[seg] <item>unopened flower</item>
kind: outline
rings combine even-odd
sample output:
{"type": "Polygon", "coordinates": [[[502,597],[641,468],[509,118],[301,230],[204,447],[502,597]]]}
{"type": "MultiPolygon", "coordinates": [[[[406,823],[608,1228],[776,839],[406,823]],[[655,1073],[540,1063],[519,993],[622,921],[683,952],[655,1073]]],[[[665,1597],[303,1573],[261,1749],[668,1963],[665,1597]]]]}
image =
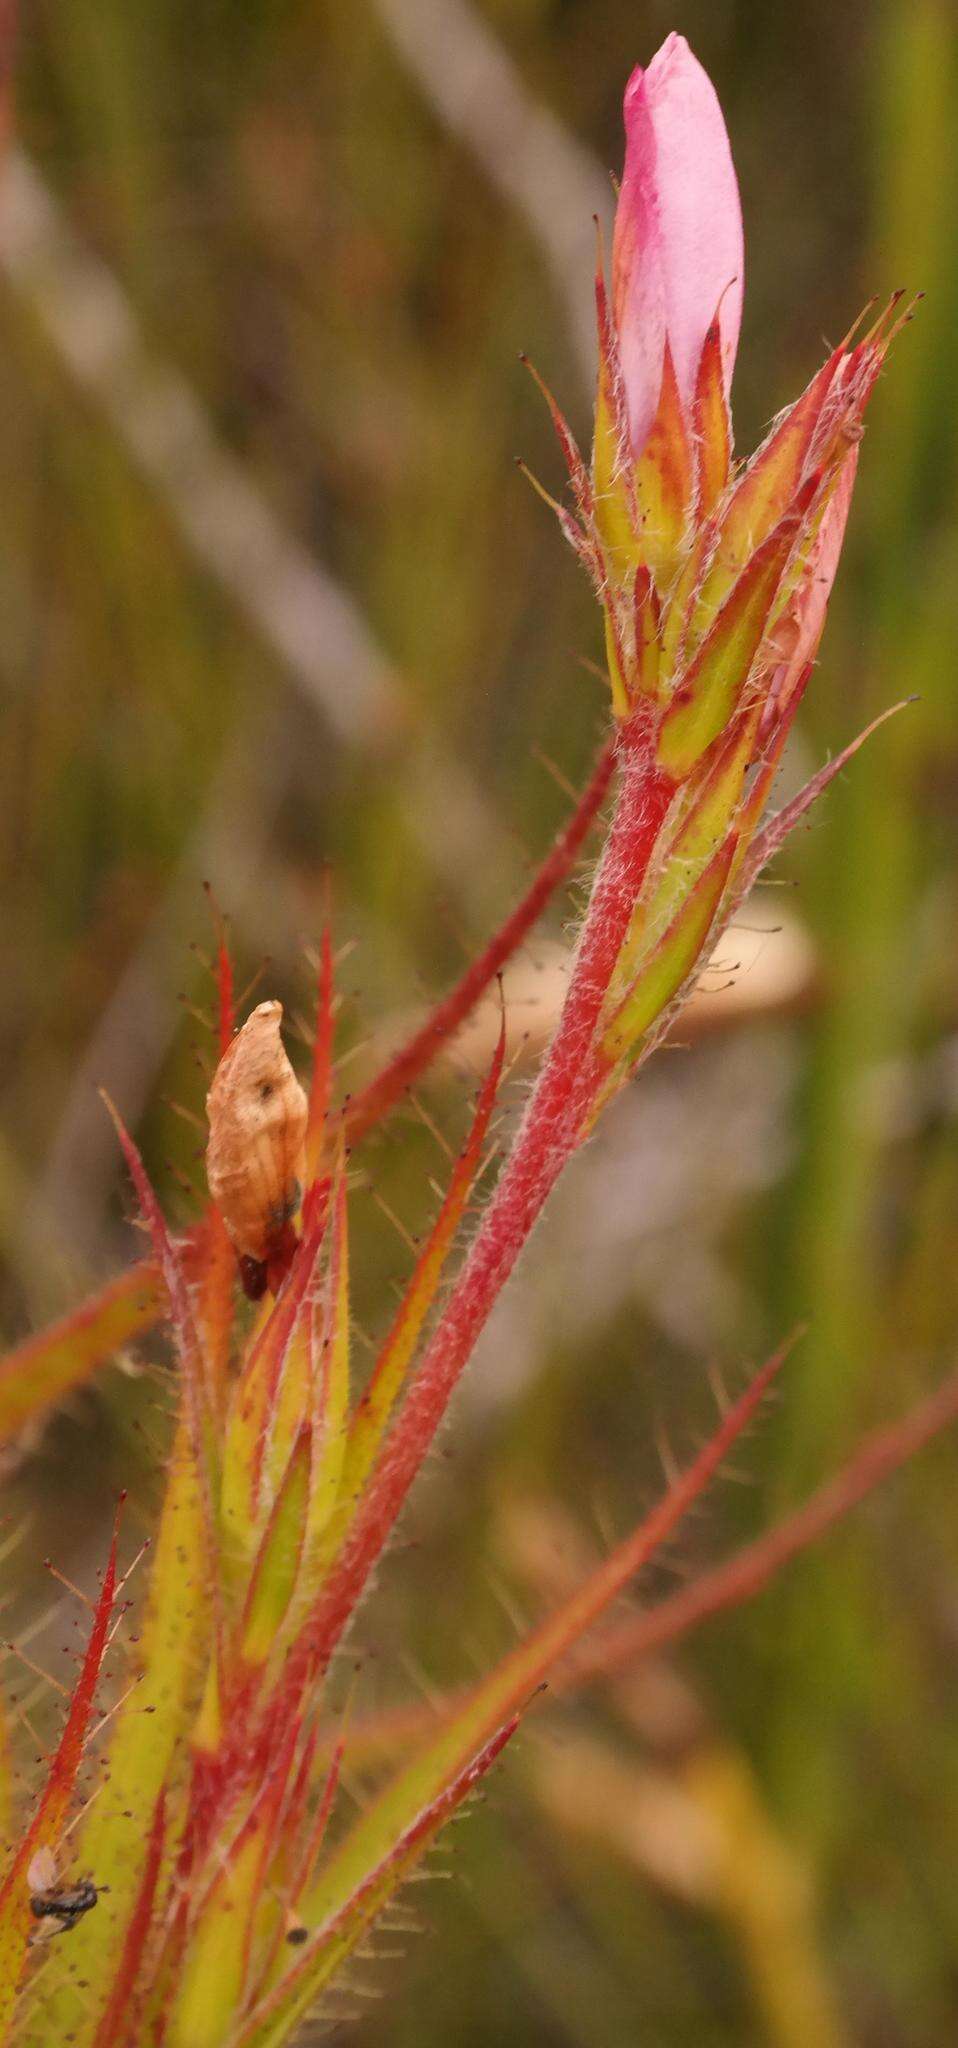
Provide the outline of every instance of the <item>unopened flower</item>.
{"type": "Polygon", "coordinates": [[[741,211],[730,147],[715,90],[682,37],[671,35],[646,70],[636,69],[625,94],[626,157],[615,222],[610,299],[601,266],[596,281],[599,362],[592,462],[586,466],[554,401],[549,400],[575,491],[578,519],[558,507],[562,528],[588,568],[602,604],[611,695],[623,753],[635,757],[644,798],[636,813],[641,844],[635,904],[604,1003],[598,1054],[610,1071],[598,1103],[619,1083],[688,981],[710,937],[726,921],[751,873],[752,848],[786,739],[817,653],[853,490],[862,420],[896,324],[897,299],[863,336],[836,348],[800,398],[776,419],[766,440],[747,464],[734,465],[729,393],[741,318],[744,266],[741,211]]]}
{"type": "Polygon", "coordinates": [[[744,247],[738,188],[724,120],[714,88],[682,37],[672,34],[646,69],[635,68],[625,94],[626,158],[616,218],[613,251],[613,307],[633,456],[641,456],[658,410],[667,358],[687,425],[692,428],[704,344],[713,324],[717,324],[720,382],[728,395],[738,342],[743,295],[744,247]]]}

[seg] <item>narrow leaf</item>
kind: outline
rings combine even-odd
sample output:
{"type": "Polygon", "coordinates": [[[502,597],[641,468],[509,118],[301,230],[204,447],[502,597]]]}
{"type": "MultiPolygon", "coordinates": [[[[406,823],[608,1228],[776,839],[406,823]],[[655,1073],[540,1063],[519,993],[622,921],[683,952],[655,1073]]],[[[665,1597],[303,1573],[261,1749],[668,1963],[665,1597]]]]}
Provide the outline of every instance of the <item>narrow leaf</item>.
{"type": "Polygon", "coordinates": [[[786,1355],[784,1349],[769,1361],[723,1418],[714,1436],[641,1524],[555,1613],[509,1655],[432,1736],[421,1752],[391,1781],[345,1837],[300,1908],[305,1923],[318,1931],[301,1964],[255,2014],[248,2030],[240,2031],[234,2048],[272,2048],[283,2039],[278,2022],[302,2014],[344,1957],[334,1943],[339,1916],[350,1916],[353,1902],[374,1882],[369,1871],[388,1872],[394,1844],[401,1844],[443,1800],[449,1812],[461,1801],[462,1774],[476,1767],[471,1762],[509,1716],[517,1713],[668,1537],[702,1494],[752,1418],[786,1355]],[[310,1993],[303,2003],[290,2004],[292,1992],[308,1984],[310,1993]],[[264,2025],[267,2015],[278,2023],[271,2033],[264,2025]]]}
{"type": "Polygon", "coordinates": [[[181,1263],[168,1232],[164,1218],[138,1149],[108,1097],[104,1097],[118,1135],[143,1216],[148,1226],[169,1299],[170,1317],[180,1359],[185,1412],[190,1430],[203,1507],[207,1570],[215,1604],[218,1597],[217,1547],[214,1536],[216,1502],[219,1488],[218,1447],[211,1409],[211,1392],[181,1263]]]}
{"type": "Polygon", "coordinates": [[[318,1746],[315,1729],[306,1745],[278,1833],[278,1853],[270,1873],[271,1885],[283,1910],[276,1914],[272,1933],[263,1944],[249,1988],[248,2002],[252,2005],[282,1972],[276,1966],[285,1932],[295,1912],[299,1900],[313,1878],[325,1839],[338,1787],[345,1742],[341,1736],[333,1746],[318,1805],[302,1841],[297,1839],[297,1824],[303,1814],[318,1746]]]}
{"type": "Polygon", "coordinates": [[[24,1967],[32,1921],[28,1872],[35,1853],[43,1847],[56,1851],[66,1820],[86,1742],[116,1597],[116,1560],[117,1534],[115,1530],[80,1674],[41,1798],[26,1834],[0,1887],[0,2037],[4,2038],[24,1967]]]}
{"type": "Polygon", "coordinates": [[[70,1933],[71,1976],[45,1990],[45,2019],[52,2038],[91,2048],[98,2016],[110,1993],[139,1891],[143,1862],[143,1842],[178,1744],[182,1741],[204,1668],[203,1659],[211,1628],[210,1593],[203,1560],[203,1514],[189,1428],[181,1415],[173,1445],[144,1618],[137,1646],[136,1682],[114,1716],[109,1751],[109,1784],[90,1808],[77,1834],[76,1862],[110,1888],[110,1914],[90,1913],[70,1933]],[[81,1994],[76,1986],[81,1979],[88,1988],[81,1994]]]}
{"type": "Polygon", "coordinates": [[[310,1491],[307,1505],[301,1594],[306,1601],[315,1593],[332,1550],[332,1521],[340,1489],[345,1453],[350,1387],[350,1305],[345,1154],[339,1159],[333,1192],[328,1302],[314,1420],[310,1491]]]}
{"type": "Polygon", "coordinates": [[[575,1659],[568,1671],[572,1684],[625,1667],[683,1638],[703,1622],[758,1595],[781,1569],[820,1540],[870,1494],[942,1432],[958,1423],[958,1373],[952,1373],[932,1392],[900,1418],[873,1431],[862,1440],[851,1459],[823,1482],[800,1506],[718,1564],[699,1574],[686,1586],[638,1616],[604,1632],[575,1659]]]}
{"type": "Polygon", "coordinates": [[[228,1051],[235,1031],[235,998],[233,965],[228,943],[226,921],[214,904],[214,911],[218,932],[216,974],[218,1006],[217,1026],[220,1058],[228,1051]]]}
{"type": "Polygon", "coordinates": [[[340,1502],[337,1512],[337,1536],[341,1536],[378,1454],[395,1404],[427,1317],[435,1299],[443,1271],[478,1172],[501,1077],[505,1048],[504,1025],[492,1066],[483,1085],[467,1141],[457,1161],[442,1207],[417,1264],[368,1384],[358,1404],[348,1434],[340,1488],[340,1502]]]}
{"type": "Polygon", "coordinates": [[[461,1025],[507,961],[520,946],[552,896],[570,874],[608,790],[615,759],[614,743],[609,742],[601,752],[590,780],[572,815],[522,900],[456,986],[375,1078],[344,1107],[343,1124],[348,1144],[353,1144],[387,1115],[461,1025]]]}
{"type": "Polygon", "coordinates": [[[755,838],[744,869],[742,881],[743,892],[748,890],[762,869],[781,847],[802,818],[875,731],[915,699],[905,699],[887,708],[873,720],[829,762],[775,815],[755,838]]]}
{"type": "Polygon", "coordinates": [[[216,2048],[231,2037],[235,2020],[243,2005],[243,1989],[251,1966],[256,1918],[263,1901],[263,1886],[275,1840],[276,1819],[280,1813],[299,1734],[299,1724],[294,1720],[288,1727],[248,1818],[227,1851],[218,1850],[215,1876],[201,1899],[188,1901],[190,1916],[182,1969],[174,2005],[163,2035],[165,2048],[216,2048]]]}
{"type": "Polygon", "coordinates": [[[205,1362],[208,1397],[217,1421],[221,1420],[226,1402],[232,1356],[234,1309],[236,1282],[236,1255],[219,1210],[211,1205],[198,1232],[197,1277],[193,1292],[194,1315],[203,1358],[205,1362]]]}
{"type": "Polygon", "coordinates": [[[324,927],[321,938],[316,1025],[311,1074],[306,1139],[306,1180],[309,1187],[314,1180],[319,1166],[331,1096],[334,1029],[334,986],[331,935],[328,924],[324,927]]]}
{"type": "Polygon", "coordinates": [[[585,523],[591,522],[595,510],[592,488],[587,469],[570,428],[550,389],[531,360],[524,355],[520,359],[529,372],[548,407],[553,427],[565,461],[580,518],[585,523]]]}
{"type": "Polygon", "coordinates": [[[295,1588],[304,1544],[312,1459],[312,1433],[305,1423],[295,1444],[256,1556],[242,1623],[241,1653],[245,1662],[256,1669],[265,1664],[275,1646],[295,1588]]]}
{"type": "Polygon", "coordinates": [[[117,1971],[94,2038],[93,2048],[135,2048],[135,2037],[131,2031],[137,2021],[135,1997],[139,1973],[151,1928],[154,1905],[165,1844],[166,1822],[166,1796],[161,1792],[155,1806],[139,1888],[127,1926],[117,1971]]]}
{"type": "MultiPolygon", "coordinates": [[[[342,1872],[340,1858],[334,1858],[324,1876],[322,1889],[310,1906],[310,1924],[316,1928],[313,1940],[299,1951],[298,1959],[275,1987],[259,2001],[248,2021],[232,2037],[229,2048],[277,2048],[288,2040],[298,2020],[306,2016],[324,1989],[346,1962],[387,1903],[431,1845],[448,1819],[469,1797],[488,1772],[519,1724],[517,1715],[504,1725],[393,1838],[387,1838],[376,1860],[368,1862],[357,1885],[340,1901],[342,1872]]],[[[353,1867],[347,1856],[346,1869],[353,1867]]]]}
{"type": "Polygon", "coordinates": [[[0,1362],[0,1441],[9,1437],[81,1385],[133,1340],[148,1331],[166,1311],[166,1293],[155,1262],[142,1260],[59,1321],[13,1348],[0,1362]]]}
{"type": "MultiPolygon", "coordinates": [[[[235,1563],[251,1555],[272,1502],[263,1487],[267,1472],[267,1450],[280,1396],[285,1365],[290,1354],[307,1329],[326,1219],[323,1211],[298,1246],[288,1280],[263,1317],[241,1377],[236,1384],[225,1432],[220,1513],[227,1557],[232,1553],[235,1563]]],[[[279,1469],[283,1470],[302,1416],[305,1368],[301,1352],[290,1363],[296,1378],[297,1401],[282,1404],[286,1416],[285,1441],[278,1449],[279,1469]]]]}

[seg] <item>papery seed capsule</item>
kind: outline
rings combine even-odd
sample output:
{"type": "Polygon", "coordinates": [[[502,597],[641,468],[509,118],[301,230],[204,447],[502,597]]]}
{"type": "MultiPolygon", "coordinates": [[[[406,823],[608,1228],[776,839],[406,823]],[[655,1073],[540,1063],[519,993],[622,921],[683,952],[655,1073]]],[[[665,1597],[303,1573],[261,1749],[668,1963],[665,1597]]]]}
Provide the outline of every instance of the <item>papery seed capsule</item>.
{"type": "Polygon", "coordinates": [[[207,1096],[208,1123],[207,1174],[210,1189],[244,1270],[267,1267],[289,1234],[289,1225],[301,1198],[308,1102],[283,1048],[280,1032],[283,1006],[276,1000],[258,1005],[222,1057],[207,1096]]]}

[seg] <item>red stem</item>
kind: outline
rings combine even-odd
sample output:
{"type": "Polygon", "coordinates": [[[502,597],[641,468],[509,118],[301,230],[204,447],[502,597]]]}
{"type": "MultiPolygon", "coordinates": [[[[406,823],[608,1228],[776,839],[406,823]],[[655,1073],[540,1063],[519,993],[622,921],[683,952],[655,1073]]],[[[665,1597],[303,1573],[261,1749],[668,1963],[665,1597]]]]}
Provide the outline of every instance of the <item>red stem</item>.
{"type": "Polygon", "coordinates": [[[526,894],[455,987],[367,1087],[344,1103],[342,1115],[349,1143],[354,1144],[387,1113],[436,1056],[442,1046],[460,1026],[509,958],[514,954],[536,922],[549,899],[570,873],[606,794],[615,759],[615,747],[609,742],[602,750],[588,785],[526,894]]]}
{"type": "Polygon", "coordinates": [[[596,1082],[593,1043],[602,1004],[675,786],[652,764],[645,732],[634,723],[619,736],[620,785],[614,816],[582,929],[562,1017],[504,1168],[442,1319],[426,1349],[340,1557],[321,1596],[309,1635],[313,1659],[322,1664],[335,1647],[390,1533],[410,1487],[433,1440],[453,1390],[480,1333],[561,1170],[578,1145],[596,1082]]]}
{"type": "Polygon", "coordinates": [[[577,1652],[567,1668],[571,1685],[618,1670],[658,1651],[714,1615],[756,1597],[790,1559],[807,1550],[944,1429],[958,1421],[958,1375],[956,1371],[905,1416],[868,1434],[848,1463],[828,1479],[788,1516],[658,1605],[608,1631],[577,1652]]]}

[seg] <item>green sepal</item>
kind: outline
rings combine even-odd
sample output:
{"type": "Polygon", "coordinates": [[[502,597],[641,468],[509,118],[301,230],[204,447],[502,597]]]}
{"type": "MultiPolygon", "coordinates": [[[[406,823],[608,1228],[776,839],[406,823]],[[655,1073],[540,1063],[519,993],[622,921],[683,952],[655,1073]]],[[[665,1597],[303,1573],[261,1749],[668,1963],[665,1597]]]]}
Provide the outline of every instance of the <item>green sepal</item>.
{"type": "Polygon", "coordinates": [[[766,631],[780,586],[818,480],[814,477],[765,543],[752,556],[687,669],[661,722],[658,745],[659,764],[678,781],[685,778],[727,724],[741,699],[766,631]]]}
{"type": "Polygon", "coordinates": [[[601,1041],[601,1055],[613,1065],[631,1057],[648,1028],[655,1022],[692,972],[706,942],[724,890],[736,843],[733,833],[714,856],[678,914],[648,958],[606,1028],[601,1041]]]}

